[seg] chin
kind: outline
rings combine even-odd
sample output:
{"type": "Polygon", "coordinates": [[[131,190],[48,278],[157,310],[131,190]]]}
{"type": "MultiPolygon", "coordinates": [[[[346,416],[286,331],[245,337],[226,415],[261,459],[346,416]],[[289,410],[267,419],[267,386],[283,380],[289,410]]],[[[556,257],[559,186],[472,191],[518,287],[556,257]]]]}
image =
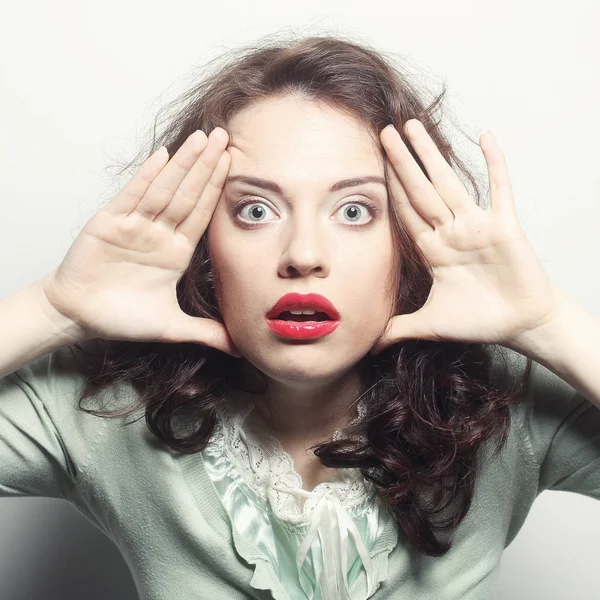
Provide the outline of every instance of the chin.
{"type": "Polygon", "coordinates": [[[348,353],[340,353],[340,360],[335,362],[330,349],[325,357],[318,349],[309,347],[295,348],[290,347],[268,356],[261,356],[249,358],[245,353],[244,358],[268,377],[281,383],[292,382],[323,382],[334,381],[354,367],[358,360],[348,362],[348,353]],[[341,360],[342,355],[346,360],[341,360]]]}

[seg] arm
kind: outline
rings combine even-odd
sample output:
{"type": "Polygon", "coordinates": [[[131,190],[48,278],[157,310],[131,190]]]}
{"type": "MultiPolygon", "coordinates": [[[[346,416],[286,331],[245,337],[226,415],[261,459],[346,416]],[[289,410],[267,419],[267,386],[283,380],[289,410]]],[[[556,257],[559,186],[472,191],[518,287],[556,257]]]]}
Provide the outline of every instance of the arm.
{"type": "Polygon", "coordinates": [[[561,290],[557,290],[558,308],[553,319],[541,326],[522,335],[505,346],[529,357],[540,363],[567,382],[590,401],[600,408],[600,320],[596,318],[573,299],[561,290]]]}
{"type": "Polygon", "coordinates": [[[0,377],[10,374],[24,365],[61,347],[82,341],[86,338],[78,325],[55,310],[46,297],[41,288],[42,279],[0,300],[0,330],[1,334],[0,355],[0,377]]]}

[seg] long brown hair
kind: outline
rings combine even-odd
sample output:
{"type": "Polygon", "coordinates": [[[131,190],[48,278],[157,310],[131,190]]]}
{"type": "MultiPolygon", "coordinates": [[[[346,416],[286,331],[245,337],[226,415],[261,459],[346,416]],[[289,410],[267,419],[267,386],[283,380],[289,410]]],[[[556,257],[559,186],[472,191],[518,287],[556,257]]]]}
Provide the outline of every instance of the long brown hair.
{"type": "MultiPolygon", "coordinates": [[[[375,357],[368,353],[358,364],[368,413],[353,429],[347,429],[348,437],[314,446],[314,453],[327,468],[358,468],[377,488],[378,498],[393,514],[408,543],[426,555],[443,556],[451,547],[452,539],[442,539],[441,534],[452,534],[470,509],[477,475],[479,449],[489,439],[496,438],[495,457],[506,444],[510,423],[510,405],[518,403],[530,373],[532,359],[528,359],[524,375],[508,385],[508,379],[492,382],[492,358],[499,346],[414,339],[396,344],[375,357]],[[452,508],[446,519],[433,517],[452,508]]],[[[425,174],[425,169],[403,134],[403,124],[413,117],[421,121],[450,165],[471,190],[475,201],[481,207],[481,195],[477,180],[461,160],[442,131],[440,111],[446,88],[427,102],[425,87],[412,83],[411,76],[380,51],[339,36],[313,36],[285,41],[264,39],[258,44],[221,56],[221,63],[176,100],[161,134],[156,136],[157,116],[151,147],[142,152],[143,159],[164,144],[171,157],[194,130],[201,129],[208,135],[217,125],[227,130],[232,116],[255,101],[284,94],[296,94],[324,102],[359,119],[384,153],[378,134],[389,122],[395,125],[425,174]]],[[[219,408],[225,401],[225,384],[236,385],[238,359],[210,347],[189,343],[142,343],[97,339],[75,345],[82,351],[80,367],[86,378],[86,388],[78,404],[81,410],[103,417],[128,417],[140,409],[152,433],[175,451],[196,454],[206,446],[215,428],[219,408]],[[82,407],[82,402],[119,381],[132,384],[138,393],[133,404],[121,411],[82,407]],[[185,436],[176,426],[178,421],[187,424],[185,436]]],[[[391,225],[396,247],[395,315],[414,312],[425,303],[433,282],[432,269],[395,212],[389,187],[391,225]]],[[[176,289],[181,309],[190,315],[211,318],[223,323],[215,295],[213,267],[206,239],[204,235],[176,289]]]]}

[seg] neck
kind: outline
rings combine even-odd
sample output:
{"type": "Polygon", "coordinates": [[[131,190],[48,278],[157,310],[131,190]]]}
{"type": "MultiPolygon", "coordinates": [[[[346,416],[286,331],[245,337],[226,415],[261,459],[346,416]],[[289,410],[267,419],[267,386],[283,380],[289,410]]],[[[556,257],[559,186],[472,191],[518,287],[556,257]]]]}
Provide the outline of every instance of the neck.
{"type": "MultiPolygon", "coordinates": [[[[257,415],[280,441],[288,447],[301,446],[308,447],[320,441],[331,439],[335,430],[345,426],[357,416],[356,407],[360,393],[360,380],[358,368],[354,368],[323,381],[308,380],[291,382],[278,380],[265,376],[267,388],[256,394],[236,391],[236,396],[244,402],[249,400],[255,403],[257,415]]],[[[251,364],[244,361],[241,375],[245,384],[260,381],[258,372],[251,364]]]]}

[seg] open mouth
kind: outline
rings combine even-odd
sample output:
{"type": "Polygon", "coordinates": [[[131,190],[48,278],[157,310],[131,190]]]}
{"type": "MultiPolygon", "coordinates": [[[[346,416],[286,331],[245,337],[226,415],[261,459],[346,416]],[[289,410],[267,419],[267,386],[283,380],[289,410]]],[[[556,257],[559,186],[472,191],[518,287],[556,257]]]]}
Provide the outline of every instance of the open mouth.
{"type": "Polygon", "coordinates": [[[325,313],[321,312],[316,312],[315,314],[309,315],[304,314],[300,315],[293,314],[288,311],[283,311],[275,320],[281,320],[301,322],[314,321],[321,321],[332,320],[325,313]]]}

